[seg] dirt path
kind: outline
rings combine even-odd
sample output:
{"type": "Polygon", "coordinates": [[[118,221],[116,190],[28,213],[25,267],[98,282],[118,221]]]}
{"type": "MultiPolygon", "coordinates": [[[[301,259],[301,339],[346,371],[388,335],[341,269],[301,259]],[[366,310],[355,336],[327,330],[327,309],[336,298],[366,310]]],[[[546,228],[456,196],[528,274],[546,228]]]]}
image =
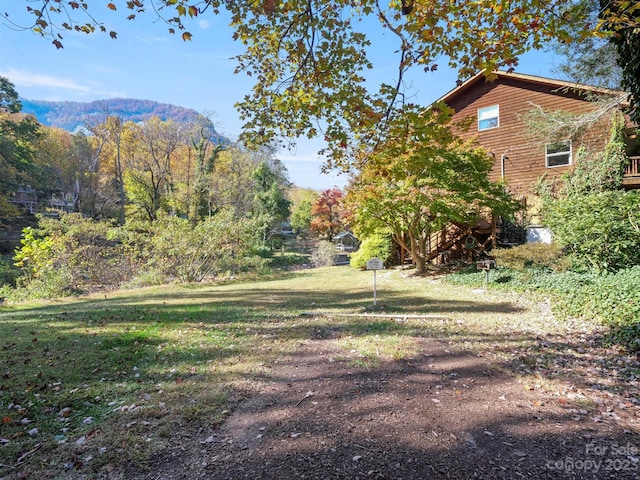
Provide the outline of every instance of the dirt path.
{"type": "MultiPolygon", "coordinates": [[[[407,361],[389,361],[369,370],[355,364],[355,353],[339,349],[332,339],[305,340],[294,355],[271,366],[272,380],[244,400],[221,427],[176,433],[169,445],[152,458],[149,471],[144,476],[130,471],[124,478],[142,478],[150,480],[207,479],[511,479],[637,479],[640,475],[640,435],[637,428],[630,428],[579,393],[558,399],[543,389],[535,389],[482,356],[453,350],[450,346],[431,338],[420,339],[419,353],[407,361]]],[[[629,413],[632,422],[639,421],[637,404],[629,413]]]]}

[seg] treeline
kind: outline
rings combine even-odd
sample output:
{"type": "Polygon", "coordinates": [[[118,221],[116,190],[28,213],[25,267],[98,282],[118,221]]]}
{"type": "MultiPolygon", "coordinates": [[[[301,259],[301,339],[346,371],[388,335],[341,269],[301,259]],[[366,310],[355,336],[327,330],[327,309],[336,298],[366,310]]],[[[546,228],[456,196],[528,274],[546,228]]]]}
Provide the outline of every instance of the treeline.
{"type": "Polygon", "coordinates": [[[5,229],[28,208],[39,213],[39,222],[26,229],[14,258],[4,263],[4,297],[15,298],[52,297],[89,289],[93,286],[116,287],[126,284],[160,283],[172,279],[189,282],[231,273],[263,268],[272,246],[271,240],[291,217],[292,197],[297,208],[294,222],[297,232],[309,232],[315,195],[309,191],[292,195],[286,168],[270,149],[250,150],[242,146],[216,142],[206,117],[183,123],[152,117],[140,123],[126,122],[116,116],[108,116],[101,122],[88,126],[90,133],[73,133],[39,124],[34,117],[21,113],[18,96],[10,82],[0,78],[0,220],[5,229]]]}
{"type": "Polygon", "coordinates": [[[289,217],[286,189],[290,186],[285,166],[269,150],[251,151],[237,145],[219,142],[209,120],[203,116],[184,123],[152,117],[140,122],[125,121],[117,116],[106,116],[102,121],[87,125],[89,133],[70,133],[64,130],[39,124],[34,117],[22,113],[17,93],[9,81],[3,78],[0,91],[0,222],[5,224],[18,214],[20,208],[32,203],[31,208],[44,212],[49,209],[80,213],[86,217],[96,219],[112,219],[121,225],[127,220],[155,221],[162,213],[188,219],[193,224],[224,209],[232,209],[237,218],[248,216],[261,217],[264,231],[289,217]]]}

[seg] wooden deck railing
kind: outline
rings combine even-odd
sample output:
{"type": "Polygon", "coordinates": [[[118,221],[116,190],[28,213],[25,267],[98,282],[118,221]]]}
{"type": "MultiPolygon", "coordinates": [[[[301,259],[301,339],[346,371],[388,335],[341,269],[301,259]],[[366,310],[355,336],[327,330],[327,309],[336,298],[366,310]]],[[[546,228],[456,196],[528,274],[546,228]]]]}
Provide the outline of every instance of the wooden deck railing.
{"type": "Polygon", "coordinates": [[[624,177],[640,177],[640,155],[635,157],[630,157],[628,163],[625,168],[624,177]]]}

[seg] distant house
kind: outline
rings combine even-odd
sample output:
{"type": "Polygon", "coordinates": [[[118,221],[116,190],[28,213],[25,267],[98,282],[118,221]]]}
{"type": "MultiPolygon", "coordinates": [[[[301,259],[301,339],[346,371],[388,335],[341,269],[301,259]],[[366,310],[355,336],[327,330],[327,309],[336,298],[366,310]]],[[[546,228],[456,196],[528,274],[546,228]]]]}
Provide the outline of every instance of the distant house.
{"type": "Polygon", "coordinates": [[[59,191],[58,195],[52,194],[46,203],[47,203],[48,208],[54,211],[61,212],[70,213],[74,212],[75,204],[73,194],[68,193],[64,194],[59,191]]]}
{"type": "Polygon", "coordinates": [[[36,190],[30,186],[21,186],[17,188],[9,202],[22,210],[31,214],[41,213],[50,214],[54,212],[58,213],[62,212],[69,213],[73,212],[75,205],[72,194],[63,194],[62,192],[54,193],[47,197],[40,199],[36,190]]]}
{"type": "Polygon", "coordinates": [[[294,235],[294,232],[292,227],[291,226],[290,222],[283,222],[280,226],[280,234],[286,236],[290,235],[294,235]]]}
{"type": "Polygon", "coordinates": [[[17,188],[9,202],[21,209],[29,213],[34,214],[38,212],[38,200],[36,192],[32,187],[28,186],[21,186],[17,188]]]}
{"type": "Polygon", "coordinates": [[[357,250],[359,246],[359,241],[352,233],[348,231],[344,231],[336,235],[332,239],[332,241],[338,250],[342,252],[353,252],[357,250]]]}
{"type": "MultiPolygon", "coordinates": [[[[484,74],[479,74],[462,83],[439,99],[455,110],[453,122],[470,119],[472,124],[467,131],[459,131],[460,137],[475,137],[480,145],[492,152],[495,160],[490,177],[492,181],[504,180],[509,190],[517,196],[526,197],[531,194],[534,183],[542,176],[557,177],[571,170],[578,147],[584,146],[593,151],[602,150],[610,138],[609,116],[605,116],[575,138],[558,138],[548,143],[542,143],[531,135],[524,120],[525,114],[533,109],[540,108],[547,112],[560,111],[578,114],[592,112],[595,106],[593,94],[617,97],[626,97],[625,92],[603,89],[535,76],[515,73],[497,72],[494,81],[486,81],[484,74]]],[[[628,152],[630,158],[623,184],[627,188],[640,188],[639,158],[634,134],[630,134],[628,152]]]]}

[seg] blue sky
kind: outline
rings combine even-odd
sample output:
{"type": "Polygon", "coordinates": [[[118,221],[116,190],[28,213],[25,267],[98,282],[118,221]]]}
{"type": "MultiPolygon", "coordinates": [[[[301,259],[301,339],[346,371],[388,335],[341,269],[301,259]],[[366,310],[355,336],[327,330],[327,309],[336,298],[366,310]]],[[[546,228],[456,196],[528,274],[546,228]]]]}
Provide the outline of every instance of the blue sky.
{"type": "MultiPolygon", "coordinates": [[[[17,31],[0,21],[0,75],[9,79],[23,98],[35,100],[90,101],[108,98],[136,98],[174,104],[194,109],[211,117],[219,132],[235,139],[241,131],[241,122],[233,106],[251,89],[252,80],[241,74],[234,74],[235,62],[231,57],[241,52],[242,45],[233,41],[227,18],[207,12],[188,26],[194,37],[191,42],[184,42],[179,35],[168,35],[166,25],[149,14],[127,22],[124,5],[117,14],[92,4],[91,8],[108,29],[118,31],[117,41],[99,33],[91,35],[68,32],[64,34],[64,48],[57,50],[49,41],[27,31],[17,31]]],[[[320,173],[321,160],[316,153],[323,143],[304,140],[292,151],[284,150],[277,155],[287,166],[290,179],[298,186],[319,189],[345,186],[347,179],[342,175],[325,175],[320,173]]],[[[443,66],[434,72],[424,73],[418,68],[409,79],[415,95],[415,101],[426,105],[443,95],[456,85],[457,74],[443,66]]],[[[396,47],[391,37],[380,37],[374,49],[377,68],[371,76],[382,75],[389,82],[393,77],[394,59],[390,54],[396,47]]],[[[533,52],[522,59],[517,72],[545,76],[554,76],[553,67],[557,59],[543,52],[533,52]]],[[[12,6],[1,6],[19,21],[25,2],[12,0],[12,6]]]]}

